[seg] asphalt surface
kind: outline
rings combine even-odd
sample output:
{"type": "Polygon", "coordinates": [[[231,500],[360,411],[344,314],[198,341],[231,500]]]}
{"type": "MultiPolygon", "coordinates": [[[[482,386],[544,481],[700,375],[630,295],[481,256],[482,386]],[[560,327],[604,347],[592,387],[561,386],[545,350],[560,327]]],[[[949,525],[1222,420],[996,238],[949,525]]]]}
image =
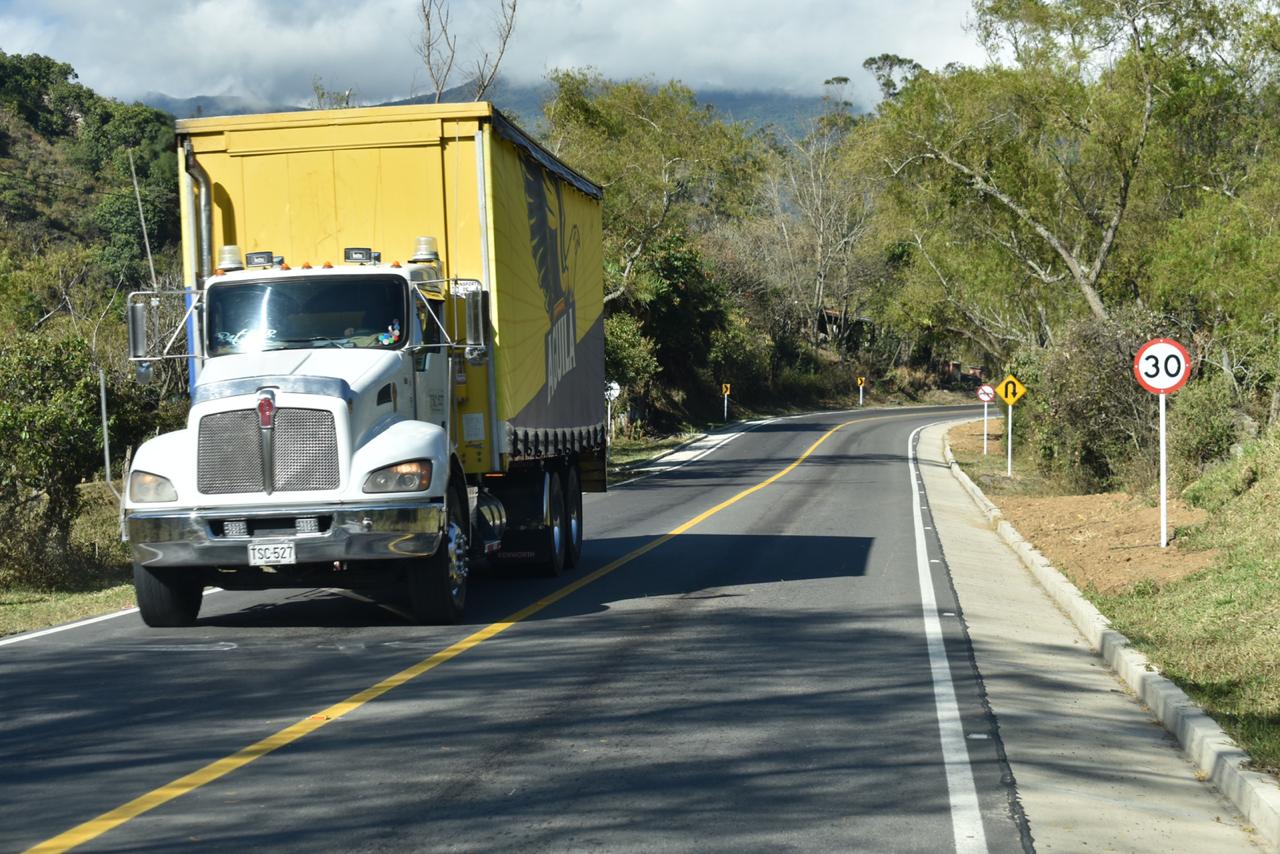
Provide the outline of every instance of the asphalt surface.
{"type": "Polygon", "coordinates": [[[556,580],[489,574],[473,577],[466,626],[414,627],[395,613],[395,593],[370,604],[321,590],[207,594],[199,625],[183,630],[148,630],[134,614],[0,648],[0,851],[22,850],[74,829],[85,850],[140,851],[176,848],[370,851],[399,850],[1023,851],[1027,834],[928,511],[928,494],[920,494],[925,553],[918,555],[908,439],[915,429],[973,408],[871,410],[780,420],[754,426],[699,459],[587,499],[583,565],[556,580]],[[220,777],[199,771],[301,721],[311,731],[272,750],[260,750],[220,777]],[[333,712],[337,704],[483,630],[488,630],[373,699],[333,712]],[[512,614],[645,547],[651,548],[508,626],[512,614]],[[92,819],[159,790],[128,820],[85,826],[92,819]],[[793,470],[725,507],[720,505],[785,470],[831,429],[845,422],[793,470]],[[925,559],[936,607],[923,611],[919,567],[925,559]],[[954,737],[948,742],[944,690],[954,690],[954,737]],[[940,628],[932,663],[925,633],[929,613],[940,628]],[[652,545],[711,509],[695,526],[652,545]]]}

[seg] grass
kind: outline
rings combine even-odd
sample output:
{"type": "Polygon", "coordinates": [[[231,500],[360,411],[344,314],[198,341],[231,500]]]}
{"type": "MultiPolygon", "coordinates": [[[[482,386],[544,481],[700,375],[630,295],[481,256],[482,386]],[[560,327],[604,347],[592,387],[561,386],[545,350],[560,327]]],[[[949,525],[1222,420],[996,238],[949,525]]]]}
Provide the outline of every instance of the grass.
{"type": "Polygon", "coordinates": [[[971,478],[990,496],[1007,495],[1048,496],[1064,494],[1061,483],[1039,471],[1034,449],[1027,444],[1019,444],[1016,423],[1014,433],[1015,443],[1011,478],[1007,473],[1009,469],[1005,444],[1005,420],[997,413],[989,419],[988,428],[987,455],[982,454],[982,433],[981,420],[951,430],[952,451],[956,460],[971,478]]]}
{"type": "Polygon", "coordinates": [[[77,620],[132,606],[134,601],[127,548],[119,541],[118,508],[114,498],[102,482],[82,486],[83,508],[72,530],[72,549],[59,566],[54,567],[55,584],[28,578],[24,582],[0,588],[0,636],[21,633],[77,620]]]}
{"type": "Polygon", "coordinates": [[[1134,591],[1104,602],[1104,613],[1217,720],[1246,749],[1258,769],[1280,774],[1280,533],[1275,524],[1276,497],[1280,495],[1280,432],[1272,432],[1249,445],[1241,456],[1213,467],[1183,492],[1185,499],[1209,512],[1208,521],[1183,533],[1190,544],[1218,549],[1223,557],[1211,569],[1153,590],[1134,591]]]}
{"type": "MultiPolygon", "coordinates": [[[[1280,497],[1280,435],[1278,431],[1250,445],[1243,456],[1211,469],[1183,492],[1184,499],[1210,512],[1207,522],[1177,531],[1185,546],[1218,549],[1219,559],[1207,569],[1163,585],[1146,580],[1109,594],[1087,589],[1085,594],[1164,674],[1178,684],[1248,752],[1256,769],[1280,775],[1280,529],[1275,524],[1276,499],[1280,497]]],[[[998,505],[1001,494],[1067,495],[1061,484],[1034,474],[1034,466],[1015,453],[1015,478],[1005,478],[1003,456],[983,458],[969,449],[953,451],[959,463],[998,505]]]]}
{"type": "Polygon", "coordinates": [[[646,436],[628,437],[620,436],[615,438],[610,449],[608,476],[610,484],[624,480],[631,476],[631,472],[676,447],[696,437],[698,433],[688,432],[664,437],[650,437],[646,436]]]}

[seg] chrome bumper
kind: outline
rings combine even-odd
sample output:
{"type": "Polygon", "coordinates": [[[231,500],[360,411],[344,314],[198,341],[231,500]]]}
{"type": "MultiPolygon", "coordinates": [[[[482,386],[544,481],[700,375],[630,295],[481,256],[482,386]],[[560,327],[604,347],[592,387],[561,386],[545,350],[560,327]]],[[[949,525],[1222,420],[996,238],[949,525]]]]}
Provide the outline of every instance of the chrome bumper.
{"type": "Polygon", "coordinates": [[[434,553],[442,537],[447,517],[442,502],[437,503],[230,507],[183,511],[132,511],[125,517],[134,562],[149,566],[179,566],[234,567],[248,565],[248,544],[252,541],[293,543],[298,564],[356,560],[421,557],[434,553]],[[261,534],[247,537],[222,536],[215,533],[215,525],[229,519],[261,520],[293,517],[332,517],[327,531],[320,533],[261,534]]]}

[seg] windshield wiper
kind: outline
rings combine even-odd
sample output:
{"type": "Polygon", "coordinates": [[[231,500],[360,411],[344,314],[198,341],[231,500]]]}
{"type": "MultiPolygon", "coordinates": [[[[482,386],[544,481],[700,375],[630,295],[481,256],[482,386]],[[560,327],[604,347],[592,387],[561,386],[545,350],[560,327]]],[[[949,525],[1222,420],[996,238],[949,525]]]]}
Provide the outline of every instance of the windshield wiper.
{"type": "MultiPolygon", "coordinates": [[[[342,342],[348,339],[340,339],[321,335],[302,338],[273,338],[270,343],[292,344],[303,343],[313,343],[319,341],[328,342],[331,346],[340,348],[344,346],[342,342]]],[[[269,347],[263,349],[282,349],[269,347]]]]}

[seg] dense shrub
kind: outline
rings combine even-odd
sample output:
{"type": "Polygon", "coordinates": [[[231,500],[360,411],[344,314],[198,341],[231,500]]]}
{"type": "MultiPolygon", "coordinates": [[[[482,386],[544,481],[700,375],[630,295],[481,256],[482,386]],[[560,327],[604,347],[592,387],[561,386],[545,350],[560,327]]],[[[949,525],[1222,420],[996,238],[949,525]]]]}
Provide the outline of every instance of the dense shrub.
{"type": "Polygon", "coordinates": [[[77,340],[50,341],[37,335],[24,335],[0,343],[0,376],[21,379],[0,385],[0,500],[0,582],[55,585],[70,551],[70,531],[80,507],[79,483],[95,473],[101,460],[96,374],[91,365],[87,345],[77,340]]]}
{"type": "Polygon", "coordinates": [[[628,398],[643,395],[658,372],[654,341],[644,335],[639,320],[630,314],[618,313],[605,319],[605,363],[606,379],[619,382],[628,398]]]}
{"type": "Polygon", "coordinates": [[[714,382],[733,384],[733,397],[750,402],[759,401],[768,391],[770,350],[769,341],[760,333],[751,328],[740,314],[735,313],[730,315],[727,325],[711,334],[708,363],[714,382]]]}
{"type": "Polygon", "coordinates": [[[890,370],[885,378],[886,390],[891,393],[896,392],[900,393],[911,399],[917,399],[925,392],[936,387],[936,378],[926,370],[919,368],[904,366],[897,366],[890,370]]]}
{"type": "Polygon", "coordinates": [[[1014,417],[1023,416],[1039,449],[1042,467],[1083,491],[1096,491],[1120,486],[1141,487],[1149,483],[1154,472],[1155,449],[1157,445],[1157,400],[1134,381],[1131,362],[1139,345],[1163,332],[1158,317],[1136,308],[1120,312],[1104,322],[1090,317],[1069,324],[1051,350],[1024,354],[1014,362],[1014,373],[1030,389],[1014,417]]]}
{"type": "Polygon", "coordinates": [[[1226,456],[1237,437],[1234,393],[1228,378],[1223,374],[1218,373],[1189,384],[1172,397],[1168,418],[1169,462],[1172,480],[1176,484],[1185,484],[1197,478],[1207,464],[1220,460],[1226,456]]]}

